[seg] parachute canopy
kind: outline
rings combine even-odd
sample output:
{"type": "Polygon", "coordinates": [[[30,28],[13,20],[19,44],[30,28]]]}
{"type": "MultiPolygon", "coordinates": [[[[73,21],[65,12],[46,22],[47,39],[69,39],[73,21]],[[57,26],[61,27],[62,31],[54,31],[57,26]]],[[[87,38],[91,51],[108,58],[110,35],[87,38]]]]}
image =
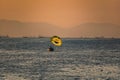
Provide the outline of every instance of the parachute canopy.
{"type": "Polygon", "coordinates": [[[51,38],[51,42],[56,46],[61,46],[62,45],[62,41],[60,37],[56,36],[54,36],[51,38]]]}

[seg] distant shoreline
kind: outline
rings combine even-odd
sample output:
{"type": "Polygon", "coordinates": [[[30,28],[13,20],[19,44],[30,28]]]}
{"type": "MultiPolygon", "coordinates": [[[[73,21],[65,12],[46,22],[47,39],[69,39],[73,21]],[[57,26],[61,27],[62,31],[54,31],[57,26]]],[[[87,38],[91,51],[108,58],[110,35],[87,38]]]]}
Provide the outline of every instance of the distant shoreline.
{"type": "MultiPolygon", "coordinates": [[[[120,39],[120,38],[112,37],[62,37],[60,38],[67,39],[120,39]]],[[[5,36],[0,36],[0,38],[49,38],[51,37],[46,37],[42,36],[34,37],[22,36],[24,37],[17,37],[5,36]]]]}

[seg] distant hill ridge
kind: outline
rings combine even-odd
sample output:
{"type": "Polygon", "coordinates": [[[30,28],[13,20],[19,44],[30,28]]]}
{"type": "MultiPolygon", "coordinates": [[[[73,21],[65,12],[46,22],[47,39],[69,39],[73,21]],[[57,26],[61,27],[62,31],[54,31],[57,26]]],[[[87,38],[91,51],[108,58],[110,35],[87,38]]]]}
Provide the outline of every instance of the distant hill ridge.
{"type": "Polygon", "coordinates": [[[120,37],[120,26],[115,24],[107,23],[83,23],[85,24],[81,24],[75,27],[70,28],[69,31],[70,33],[74,33],[73,35],[71,34],[73,36],[77,36],[75,37],[80,36],[86,37],[84,36],[88,37],[86,36],[92,37],[96,36],[97,37],[120,37]]]}
{"type": "Polygon", "coordinates": [[[18,35],[16,36],[35,36],[33,35],[39,36],[40,35],[45,36],[49,36],[54,35],[61,32],[60,31],[61,28],[57,26],[51,24],[45,23],[37,23],[23,22],[16,21],[12,20],[13,21],[9,20],[0,20],[0,34],[8,34],[12,36],[18,35]]]}
{"type": "Polygon", "coordinates": [[[120,26],[115,24],[107,23],[87,23],[81,24],[77,26],[73,26],[72,28],[62,28],[58,26],[51,24],[43,22],[45,23],[36,23],[26,22],[22,22],[14,20],[0,20],[0,35],[4,35],[17,36],[50,36],[57,35],[65,37],[103,37],[101,36],[106,37],[119,37],[120,39],[120,26]]]}

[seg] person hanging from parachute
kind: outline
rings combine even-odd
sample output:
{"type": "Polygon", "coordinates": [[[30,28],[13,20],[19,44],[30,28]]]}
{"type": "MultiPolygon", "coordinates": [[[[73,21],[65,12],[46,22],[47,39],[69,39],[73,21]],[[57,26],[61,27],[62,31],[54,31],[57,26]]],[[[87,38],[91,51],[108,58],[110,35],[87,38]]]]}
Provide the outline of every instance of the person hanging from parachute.
{"type": "MultiPolygon", "coordinates": [[[[56,36],[52,36],[54,37],[51,37],[50,42],[55,46],[61,46],[62,45],[62,41],[60,37],[56,36]]],[[[51,45],[48,49],[50,51],[54,51],[54,49],[51,45]]]]}

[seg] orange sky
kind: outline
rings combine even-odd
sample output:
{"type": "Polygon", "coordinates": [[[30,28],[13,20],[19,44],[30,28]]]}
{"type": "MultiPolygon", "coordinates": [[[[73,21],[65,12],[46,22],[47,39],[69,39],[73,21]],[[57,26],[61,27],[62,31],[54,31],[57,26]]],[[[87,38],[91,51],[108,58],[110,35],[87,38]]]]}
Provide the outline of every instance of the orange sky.
{"type": "Polygon", "coordinates": [[[63,28],[67,28],[72,27],[85,23],[110,23],[118,25],[120,25],[120,0],[0,0],[0,19],[15,20],[16,20],[24,22],[44,22],[52,24],[63,28]]]}

